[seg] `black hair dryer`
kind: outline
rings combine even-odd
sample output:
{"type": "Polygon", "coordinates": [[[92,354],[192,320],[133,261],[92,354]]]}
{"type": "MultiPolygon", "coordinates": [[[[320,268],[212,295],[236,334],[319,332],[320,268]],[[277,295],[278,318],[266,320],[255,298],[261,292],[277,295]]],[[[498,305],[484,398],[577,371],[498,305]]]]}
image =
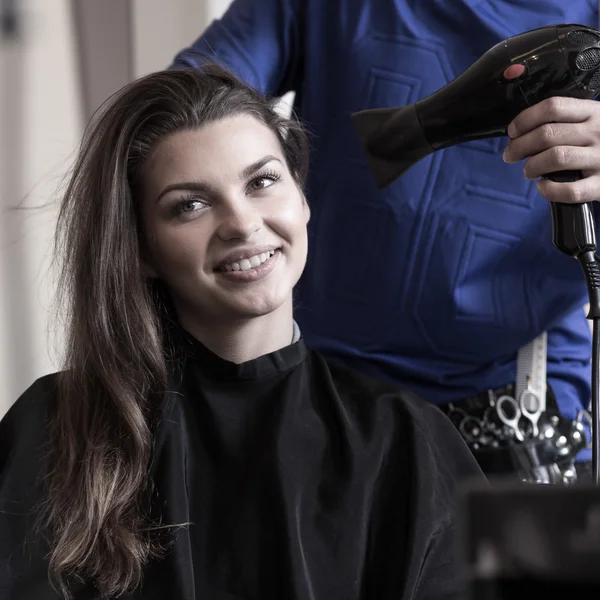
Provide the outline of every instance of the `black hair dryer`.
{"type": "MultiPolygon", "coordinates": [[[[418,161],[437,150],[472,140],[506,135],[508,125],[524,109],[552,96],[560,96],[593,99],[600,93],[600,32],[587,26],[567,24],[543,27],[507,39],[491,48],[461,75],[433,94],[411,105],[397,108],[366,110],[352,114],[353,123],[363,146],[378,188],[386,187],[418,161]]],[[[600,271],[595,257],[596,241],[594,217],[591,204],[568,204],[550,203],[554,245],[563,252],[578,259],[585,275],[590,301],[589,318],[594,319],[595,328],[600,318],[600,271]]],[[[598,483],[600,476],[599,398],[600,378],[593,365],[592,399],[594,481],[598,483]]],[[[557,181],[575,181],[583,176],[576,170],[546,174],[547,178],[557,181]]]]}
{"type": "MultiPolygon", "coordinates": [[[[600,92],[600,32],[590,27],[577,25],[554,25],[533,30],[507,39],[495,45],[462,74],[435,93],[413,104],[404,107],[367,110],[352,114],[354,126],[361,140],[377,185],[382,188],[390,184],[418,161],[437,150],[472,140],[506,135],[507,126],[522,110],[552,96],[563,96],[592,99],[600,92]]],[[[593,212],[590,205],[551,204],[554,244],[565,253],[576,257],[596,247],[593,212]]],[[[553,181],[571,181],[581,178],[581,172],[564,171],[547,175],[553,181]]],[[[600,308],[600,296],[597,303],[600,308]]]]}

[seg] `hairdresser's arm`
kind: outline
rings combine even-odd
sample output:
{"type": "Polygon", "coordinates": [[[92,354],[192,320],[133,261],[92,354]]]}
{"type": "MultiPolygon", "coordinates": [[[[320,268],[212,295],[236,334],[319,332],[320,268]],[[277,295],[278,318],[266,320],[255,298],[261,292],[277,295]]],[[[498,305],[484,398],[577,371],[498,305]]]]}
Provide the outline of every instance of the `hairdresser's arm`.
{"type": "Polygon", "coordinates": [[[218,61],[261,92],[273,96],[279,96],[293,89],[298,72],[298,67],[302,50],[303,34],[301,28],[304,0],[235,0],[221,19],[215,20],[193,44],[177,54],[171,68],[198,67],[206,61],[218,61]]]}
{"type": "Polygon", "coordinates": [[[510,125],[508,129],[510,140],[504,155],[504,160],[509,163],[515,163],[527,159],[524,165],[524,174],[527,179],[535,180],[545,174],[563,170],[582,170],[584,178],[578,181],[567,183],[554,182],[546,179],[538,179],[537,184],[539,192],[550,201],[566,203],[600,201],[600,101],[555,97],[539,103],[521,112],[510,125]]]}

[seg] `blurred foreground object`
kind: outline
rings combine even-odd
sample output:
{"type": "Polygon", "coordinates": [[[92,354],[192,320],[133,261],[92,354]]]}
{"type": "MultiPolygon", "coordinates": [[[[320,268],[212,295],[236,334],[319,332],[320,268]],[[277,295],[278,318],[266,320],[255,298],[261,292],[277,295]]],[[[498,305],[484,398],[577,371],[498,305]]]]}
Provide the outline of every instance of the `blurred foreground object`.
{"type": "Polygon", "coordinates": [[[509,483],[497,483],[491,486],[470,485],[465,487],[461,494],[463,547],[470,600],[532,599],[547,591],[570,594],[595,592],[597,598],[600,591],[600,490],[592,485],[558,486],[539,486],[509,483]]]}

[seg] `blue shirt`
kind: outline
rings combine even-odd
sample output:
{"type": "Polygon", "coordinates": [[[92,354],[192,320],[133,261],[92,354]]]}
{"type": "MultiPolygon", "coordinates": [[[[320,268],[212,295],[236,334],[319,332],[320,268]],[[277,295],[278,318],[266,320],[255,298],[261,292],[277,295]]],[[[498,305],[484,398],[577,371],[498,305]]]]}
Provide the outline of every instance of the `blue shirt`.
{"type": "Polygon", "coordinates": [[[311,131],[313,148],[306,194],[311,206],[309,257],[304,275],[298,286],[295,315],[307,343],[331,358],[368,373],[401,383],[437,405],[466,397],[515,381],[517,350],[544,330],[548,331],[548,374],[562,413],[572,419],[590,401],[590,332],[583,308],[587,295],[580,266],[552,246],[549,207],[532,182],[524,179],[520,165],[506,165],[500,156],[508,140],[499,138],[470,143],[443,150],[421,161],[386,190],[377,190],[349,117],[354,111],[413,103],[441,88],[501,39],[541,26],[566,22],[598,26],[598,8],[595,0],[235,0],[221,20],[214,21],[196,42],[176,57],[173,67],[196,66],[208,58],[219,60],[263,93],[277,96],[296,89],[295,110],[311,131]]]}

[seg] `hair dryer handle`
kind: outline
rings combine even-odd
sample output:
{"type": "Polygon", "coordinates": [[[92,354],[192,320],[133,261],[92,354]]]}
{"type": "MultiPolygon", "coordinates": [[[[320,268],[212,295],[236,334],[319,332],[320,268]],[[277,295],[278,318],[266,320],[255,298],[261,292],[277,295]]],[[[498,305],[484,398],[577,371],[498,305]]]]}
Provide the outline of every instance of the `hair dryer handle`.
{"type": "MultiPolygon", "coordinates": [[[[600,269],[595,256],[596,246],[596,239],[595,222],[592,203],[562,203],[550,202],[554,246],[564,253],[577,259],[582,267],[588,289],[590,304],[588,318],[600,318],[600,269]]],[[[554,181],[563,182],[577,181],[583,177],[581,171],[562,171],[549,174],[544,177],[554,181]]]]}
{"type": "MultiPolygon", "coordinates": [[[[550,202],[552,220],[553,240],[555,247],[570,256],[577,257],[585,251],[596,251],[596,241],[595,222],[591,203],[571,204],[550,202]]],[[[548,174],[544,177],[557,182],[572,182],[581,179],[584,175],[579,171],[561,171],[548,174]]]]}

